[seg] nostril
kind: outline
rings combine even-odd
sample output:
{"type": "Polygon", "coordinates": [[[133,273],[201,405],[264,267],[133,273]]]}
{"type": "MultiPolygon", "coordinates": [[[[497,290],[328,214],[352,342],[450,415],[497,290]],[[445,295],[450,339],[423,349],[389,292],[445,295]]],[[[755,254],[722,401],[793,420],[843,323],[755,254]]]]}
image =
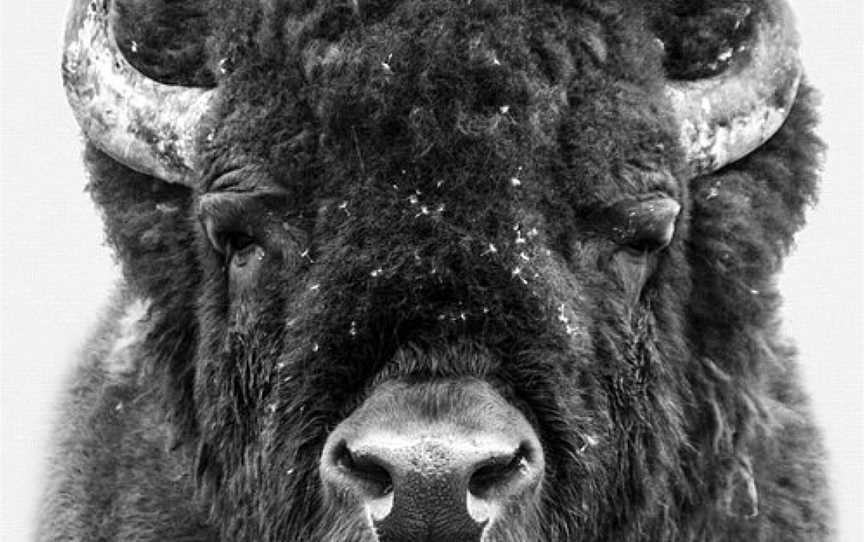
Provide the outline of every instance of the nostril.
{"type": "Polygon", "coordinates": [[[376,457],[366,454],[358,454],[351,451],[346,442],[342,441],[338,446],[335,453],[335,462],[338,468],[347,475],[363,485],[364,489],[374,498],[390,494],[393,490],[393,483],[390,473],[376,457]]]}
{"type": "Polygon", "coordinates": [[[493,457],[480,464],[472,474],[469,480],[468,487],[471,494],[479,498],[485,498],[493,494],[498,490],[509,485],[515,479],[528,469],[529,461],[529,451],[527,445],[523,443],[511,454],[493,457]]]}

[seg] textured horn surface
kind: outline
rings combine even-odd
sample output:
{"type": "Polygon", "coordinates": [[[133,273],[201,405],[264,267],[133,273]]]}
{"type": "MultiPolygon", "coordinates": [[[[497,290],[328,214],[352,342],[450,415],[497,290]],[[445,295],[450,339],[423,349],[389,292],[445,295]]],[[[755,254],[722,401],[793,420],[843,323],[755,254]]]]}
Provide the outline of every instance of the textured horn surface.
{"type": "Polygon", "coordinates": [[[674,82],[667,85],[666,94],[674,109],[680,128],[680,141],[689,162],[693,176],[710,173],[742,158],[762,145],[782,126],[794,103],[802,71],[797,52],[797,40],[791,14],[787,6],[779,4],[775,13],[765,14],[757,25],[754,41],[739,61],[734,63],[722,74],[712,78],[689,82],[674,82]]]}
{"type": "Polygon", "coordinates": [[[216,96],[213,90],[163,84],[145,77],[128,62],[117,46],[110,26],[111,0],[74,0],[67,22],[62,67],[64,87],[76,118],[86,136],[103,151],[132,169],[173,182],[190,185],[198,178],[195,163],[196,136],[202,119],[212,107],[216,96]]]}

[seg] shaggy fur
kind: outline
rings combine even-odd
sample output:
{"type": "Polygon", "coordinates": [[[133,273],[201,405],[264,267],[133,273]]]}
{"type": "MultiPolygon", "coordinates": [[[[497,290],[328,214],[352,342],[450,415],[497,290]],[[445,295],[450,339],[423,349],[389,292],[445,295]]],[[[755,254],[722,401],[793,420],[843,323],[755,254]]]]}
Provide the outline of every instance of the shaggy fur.
{"type": "Polygon", "coordinates": [[[135,173],[88,146],[90,188],[124,272],[124,284],[85,352],[65,402],[55,461],[41,516],[39,540],[359,540],[363,518],[333,509],[320,495],[317,464],[326,435],[384,380],[462,375],[484,379],[526,414],[543,442],[547,471],[537,518],[522,521],[494,540],[666,541],[825,540],[830,530],[821,445],[796,377],[794,349],[778,333],[776,274],[815,194],[817,158],[812,91],[805,85],[784,128],[758,151],[713,175],[685,182],[673,124],[659,91],[666,77],[697,78],[724,70],[724,52],[738,47],[764,9],[762,2],[675,1],[361,0],[355,5],[327,0],[186,3],[124,0],[116,32],[122,47],[138,69],[160,80],[219,87],[225,99],[201,132],[205,177],[194,191],[135,173]],[[654,269],[643,285],[630,278],[600,212],[615,202],[660,191],[678,200],[683,208],[672,244],[653,258],[654,269]],[[226,231],[247,234],[264,252],[249,278],[208,244],[201,222],[210,217],[226,231]],[[232,193],[233,203],[209,206],[207,194],[232,193]],[[143,319],[130,309],[147,303],[143,319]]]}

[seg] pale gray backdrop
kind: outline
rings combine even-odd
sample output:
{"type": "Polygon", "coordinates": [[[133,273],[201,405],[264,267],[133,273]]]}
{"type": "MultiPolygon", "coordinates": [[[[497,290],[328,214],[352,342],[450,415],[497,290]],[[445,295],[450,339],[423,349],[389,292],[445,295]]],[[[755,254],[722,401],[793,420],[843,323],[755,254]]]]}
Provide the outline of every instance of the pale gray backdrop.
{"type": "MultiPolygon", "coordinates": [[[[62,92],[59,77],[60,36],[67,2],[32,2],[5,0],[0,4],[2,87],[0,106],[0,196],[2,211],[0,326],[2,456],[0,478],[0,540],[11,542],[29,539],[40,482],[46,440],[59,387],[79,345],[106,300],[118,273],[102,240],[101,225],[83,186],[80,138],[62,92]]],[[[809,227],[804,231],[780,281],[786,299],[785,328],[800,346],[803,372],[831,454],[831,469],[838,512],[838,541],[864,542],[864,378],[862,374],[862,305],[862,222],[864,177],[862,128],[863,28],[861,0],[794,1],[804,42],[803,54],[810,78],[824,95],[822,135],[830,145],[820,205],[809,213],[809,227]]]]}

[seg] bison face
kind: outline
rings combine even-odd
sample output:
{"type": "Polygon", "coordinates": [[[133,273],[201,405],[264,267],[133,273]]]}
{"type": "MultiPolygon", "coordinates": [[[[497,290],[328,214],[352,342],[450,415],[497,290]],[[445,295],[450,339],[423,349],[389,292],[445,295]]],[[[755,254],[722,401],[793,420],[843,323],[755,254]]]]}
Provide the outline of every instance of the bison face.
{"type": "MultiPolygon", "coordinates": [[[[208,25],[213,90],[169,87],[144,78],[127,61],[147,62],[121,17],[115,37],[104,5],[80,5],[73,11],[66,65],[71,98],[88,135],[105,153],[142,172],[189,186],[181,195],[189,215],[174,225],[187,233],[168,264],[150,274],[187,285],[173,300],[148,281],[156,312],[182,340],[184,354],[161,352],[173,392],[166,395],[197,454],[198,489],[225,537],[232,540],[489,540],[659,539],[699,491],[721,500],[733,470],[728,455],[702,488],[691,477],[700,464],[700,426],[723,370],[703,382],[706,306],[723,297],[702,278],[726,248],[687,246],[698,238],[689,179],[746,155],[774,133],[788,112],[799,76],[779,8],[763,7],[758,24],[746,19],[754,37],[739,47],[729,74],[704,82],[670,82],[664,74],[665,49],[651,32],[651,9],[444,1],[219,6],[208,25]],[[120,116],[104,102],[135,91],[120,116]]],[[[744,208],[740,193],[721,197],[727,206],[744,208]]]]}
{"type": "MultiPolygon", "coordinates": [[[[404,540],[428,532],[431,540],[477,540],[486,531],[490,540],[549,539],[599,513],[614,517],[614,490],[623,480],[595,478],[629,462],[627,479],[638,480],[655,468],[662,480],[669,472],[621,454],[637,438],[657,462],[670,461],[683,431],[678,415],[659,401],[683,402],[669,382],[681,366],[680,297],[686,294],[680,243],[669,251],[685,190],[674,175],[676,142],[661,109],[645,113],[651,95],[615,81],[560,81],[527,55],[531,34],[519,17],[472,32],[468,13],[445,18],[411,14],[418,21],[402,37],[349,35],[338,45],[355,56],[335,59],[332,71],[312,99],[318,109],[305,126],[297,121],[298,100],[285,97],[302,91],[300,74],[292,71],[277,83],[266,83],[274,67],[237,75],[242,97],[252,88],[258,99],[229,104],[215,128],[207,170],[212,171],[197,201],[208,286],[201,300],[202,344],[197,355],[196,390],[199,421],[208,443],[207,477],[219,472],[218,485],[250,484],[225,505],[226,513],[249,501],[275,506],[266,522],[275,534],[312,526],[309,540],[377,532],[384,540],[404,540]],[[313,133],[315,156],[296,157],[313,133]],[[296,145],[272,142],[275,133],[296,145]],[[271,103],[259,112],[249,104],[271,103]]],[[[669,488],[656,481],[638,490],[647,501],[669,488]]],[[[544,25],[563,24],[560,10],[538,11],[544,25]]],[[[589,62],[570,53],[555,63],[589,62]]],[[[544,44],[547,49],[564,49],[564,40],[544,44]]]]}

